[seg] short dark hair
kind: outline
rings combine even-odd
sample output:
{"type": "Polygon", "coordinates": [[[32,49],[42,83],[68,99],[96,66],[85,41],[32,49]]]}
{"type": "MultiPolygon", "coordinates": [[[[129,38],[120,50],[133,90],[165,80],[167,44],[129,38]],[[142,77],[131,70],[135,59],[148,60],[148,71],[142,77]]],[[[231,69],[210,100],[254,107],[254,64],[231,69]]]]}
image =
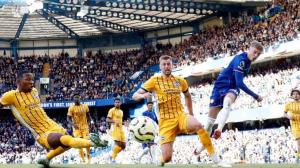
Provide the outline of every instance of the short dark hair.
{"type": "Polygon", "coordinates": [[[291,92],[291,96],[292,96],[294,92],[298,92],[299,95],[300,93],[300,91],[296,89],[293,89],[291,92]]]}
{"type": "Polygon", "coordinates": [[[80,94],[78,93],[74,93],[73,98],[73,100],[75,96],[80,96],[80,94]]]}
{"type": "Polygon", "coordinates": [[[116,98],[115,97],[114,102],[118,100],[120,101],[120,98],[116,98]]]}
{"type": "Polygon", "coordinates": [[[31,72],[27,70],[23,70],[19,72],[17,76],[17,79],[21,79],[22,78],[24,74],[31,73],[31,72]]]}
{"type": "Polygon", "coordinates": [[[152,102],[147,102],[147,105],[152,104],[154,103],[152,102]]]}

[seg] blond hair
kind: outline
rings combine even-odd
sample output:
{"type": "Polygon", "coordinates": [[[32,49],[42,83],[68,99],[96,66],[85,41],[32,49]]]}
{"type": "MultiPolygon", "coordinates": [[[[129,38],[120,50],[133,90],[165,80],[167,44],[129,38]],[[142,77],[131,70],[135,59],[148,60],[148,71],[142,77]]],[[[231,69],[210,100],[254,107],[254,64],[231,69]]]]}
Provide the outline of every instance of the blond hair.
{"type": "Polygon", "coordinates": [[[258,41],[254,41],[251,43],[251,47],[253,47],[259,50],[263,51],[264,49],[263,45],[259,42],[258,41]]]}
{"type": "Polygon", "coordinates": [[[171,59],[172,61],[172,57],[167,55],[164,55],[159,58],[159,64],[162,60],[166,60],[171,59]]]}

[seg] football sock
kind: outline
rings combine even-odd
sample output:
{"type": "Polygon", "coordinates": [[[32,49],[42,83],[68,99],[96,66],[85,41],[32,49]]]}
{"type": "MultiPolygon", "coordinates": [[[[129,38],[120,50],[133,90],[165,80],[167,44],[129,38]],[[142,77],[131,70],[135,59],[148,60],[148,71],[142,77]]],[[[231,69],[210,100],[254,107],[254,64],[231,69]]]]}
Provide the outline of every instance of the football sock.
{"type": "Polygon", "coordinates": [[[223,107],[221,111],[219,112],[218,117],[219,122],[218,123],[218,129],[222,131],[223,127],[224,127],[229,116],[229,114],[231,110],[231,106],[233,102],[231,98],[229,96],[225,96],[223,103],[223,107]]]}
{"type": "Polygon", "coordinates": [[[154,163],[156,160],[156,156],[155,147],[154,145],[150,147],[150,154],[154,163]]]}
{"type": "Polygon", "coordinates": [[[144,148],[144,149],[138,157],[139,158],[143,158],[141,157],[146,154],[151,150],[149,149],[151,148],[148,147],[144,148]]]}
{"type": "Polygon", "coordinates": [[[90,140],[83,139],[79,138],[74,138],[69,135],[63,135],[65,136],[61,136],[60,140],[61,142],[64,146],[68,146],[74,148],[83,148],[95,146],[95,144],[90,140]]]}
{"type": "Polygon", "coordinates": [[[162,163],[163,165],[165,162],[164,158],[163,157],[162,155],[160,159],[162,163]]]}
{"type": "Polygon", "coordinates": [[[120,146],[116,145],[115,146],[113,150],[112,159],[112,160],[116,160],[115,159],[118,153],[122,151],[122,148],[120,146]]]}
{"type": "Polygon", "coordinates": [[[215,119],[208,117],[206,121],[206,125],[204,126],[209,135],[210,136],[212,132],[212,127],[214,126],[215,120],[215,119]]]}
{"type": "Polygon", "coordinates": [[[220,161],[217,155],[216,154],[215,152],[214,154],[210,155],[210,157],[212,160],[214,164],[216,164],[220,162],[220,161]]]}
{"type": "Polygon", "coordinates": [[[84,163],[85,163],[85,159],[83,149],[81,148],[80,147],[79,152],[80,156],[83,162],[84,163]]]}
{"type": "Polygon", "coordinates": [[[65,148],[59,147],[55,149],[50,151],[46,156],[47,159],[50,160],[56,156],[70,149],[71,148],[65,148]]]}
{"type": "Polygon", "coordinates": [[[86,152],[88,163],[92,162],[91,161],[90,154],[90,147],[88,147],[86,148],[86,152]]]}
{"type": "Polygon", "coordinates": [[[157,160],[157,166],[159,167],[163,167],[165,163],[165,161],[161,155],[161,158],[157,160]]]}
{"type": "Polygon", "coordinates": [[[210,155],[214,154],[215,152],[214,148],[213,147],[212,142],[209,135],[203,127],[202,129],[201,129],[196,133],[198,134],[203,145],[207,150],[210,155]]]}

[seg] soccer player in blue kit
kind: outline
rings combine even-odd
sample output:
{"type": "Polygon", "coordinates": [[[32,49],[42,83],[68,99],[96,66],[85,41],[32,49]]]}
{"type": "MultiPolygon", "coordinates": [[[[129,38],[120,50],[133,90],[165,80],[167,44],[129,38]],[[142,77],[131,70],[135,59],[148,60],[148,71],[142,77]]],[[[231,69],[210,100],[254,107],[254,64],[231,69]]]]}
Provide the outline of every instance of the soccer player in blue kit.
{"type": "MultiPolygon", "coordinates": [[[[254,98],[258,102],[262,102],[263,98],[249,89],[243,82],[243,78],[248,75],[251,65],[251,63],[255,61],[262,53],[264,48],[258,41],[252,42],[248,52],[245,52],[235,56],[230,63],[226,65],[224,69],[219,75],[215,82],[214,86],[210,100],[210,105],[208,118],[206,123],[205,128],[210,135],[215,122],[218,115],[219,119],[218,128],[214,132],[213,138],[218,139],[221,135],[222,130],[225,125],[231,110],[231,106],[239,95],[241,89],[248,94],[254,98]]],[[[205,148],[202,146],[196,148],[194,152],[195,155],[198,155],[205,148]]]]}
{"type": "MultiPolygon", "coordinates": [[[[155,150],[153,144],[154,146],[154,140],[152,141],[148,143],[144,143],[142,144],[143,148],[143,150],[141,154],[137,157],[137,161],[139,165],[141,160],[141,159],[143,155],[147,154],[149,151],[152,158],[153,163],[154,162],[156,161],[156,157],[155,150]]],[[[143,112],[142,115],[143,116],[149,117],[150,118],[158,124],[158,121],[156,115],[153,111],[153,102],[148,102],[147,105],[147,111],[143,112]]]]}

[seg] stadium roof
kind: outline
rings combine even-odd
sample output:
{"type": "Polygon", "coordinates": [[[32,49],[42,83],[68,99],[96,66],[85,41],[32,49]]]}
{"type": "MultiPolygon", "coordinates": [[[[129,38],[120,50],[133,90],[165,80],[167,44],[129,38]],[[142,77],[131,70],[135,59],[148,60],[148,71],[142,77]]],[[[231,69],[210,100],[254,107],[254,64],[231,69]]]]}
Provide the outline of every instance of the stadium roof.
{"type": "MultiPolygon", "coordinates": [[[[268,0],[181,0],[174,1],[172,0],[86,0],[43,0],[43,9],[39,9],[29,14],[23,12],[26,5],[6,5],[0,9],[0,38],[9,39],[14,39],[19,38],[23,39],[34,38],[51,38],[82,37],[100,35],[106,33],[116,33],[142,31],[166,27],[167,26],[177,25],[193,21],[215,13],[221,11],[233,11],[238,8],[236,4],[248,6],[268,1],[268,0]]],[[[10,0],[4,0],[4,2],[10,0]]]]}

